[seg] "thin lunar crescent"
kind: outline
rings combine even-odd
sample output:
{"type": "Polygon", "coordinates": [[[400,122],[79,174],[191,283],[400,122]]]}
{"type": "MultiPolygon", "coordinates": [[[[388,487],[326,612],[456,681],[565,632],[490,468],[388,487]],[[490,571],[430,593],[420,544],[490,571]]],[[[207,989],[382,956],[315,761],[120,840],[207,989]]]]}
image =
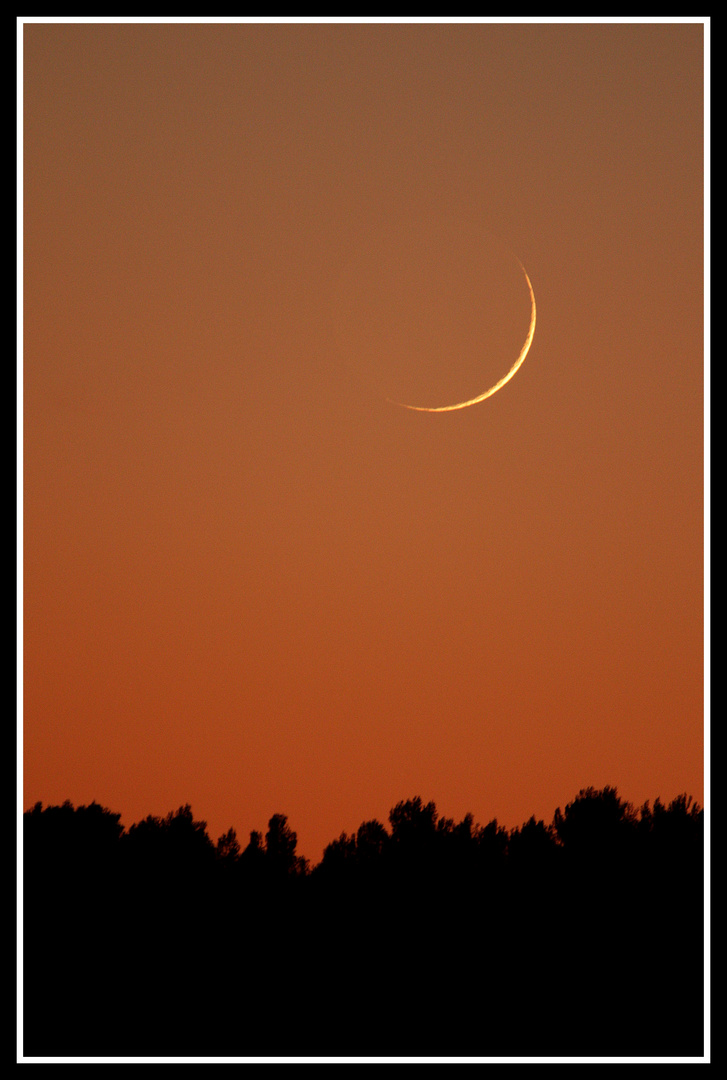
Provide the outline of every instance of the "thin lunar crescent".
{"type": "Polygon", "coordinates": [[[535,330],[536,320],[536,304],[532,286],[528,275],[519,259],[519,264],[523,272],[529,290],[531,301],[531,318],[528,333],[522,348],[516,360],[506,375],[483,393],[471,399],[451,405],[438,407],[424,407],[388,400],[407,409],[434,413],[452,411],[465,408],[483,401],[492,396],[511,380],[523,363],[531,346],[535,330]]]}

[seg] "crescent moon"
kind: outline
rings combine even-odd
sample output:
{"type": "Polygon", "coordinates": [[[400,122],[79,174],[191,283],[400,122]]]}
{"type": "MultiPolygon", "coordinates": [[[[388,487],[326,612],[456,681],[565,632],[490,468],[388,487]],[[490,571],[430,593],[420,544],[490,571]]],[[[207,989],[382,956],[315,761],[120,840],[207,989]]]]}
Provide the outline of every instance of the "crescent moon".
{"type": "Polygon", "coordinates": [[[516,360],[506,375],[483,393],[471,399],[451,405],[436,407],[424,407],[411,405],[386,399],[392,403],[411,410],[435,413],[452,411],[462,409],[481,402],[494,395],[511,380],[523,363],[530,349],[534,335],[536,322],[536,305],[532,285],[528,275],[522,263],[517,259],[525,277],[531,300],[531,316],[529,329],[526,339],[516,360]]]}

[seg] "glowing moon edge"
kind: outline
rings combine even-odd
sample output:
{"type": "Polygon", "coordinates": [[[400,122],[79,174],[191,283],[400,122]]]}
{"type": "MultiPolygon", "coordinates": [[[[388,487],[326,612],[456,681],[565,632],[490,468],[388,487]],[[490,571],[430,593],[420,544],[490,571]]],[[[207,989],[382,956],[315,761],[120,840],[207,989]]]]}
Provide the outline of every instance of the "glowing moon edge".
{"type": "Polygon", "coordinates": [[[511,380],[523,363],[530,349],[534,336],[536,321],[536,306],[534,294],[530,279],[522,263],[515,257],[525,277],[531,300],[531,319],[528,334],[517,358],[507,374],[482,394],[468,400],[447,406],[433,407],[414,406],[388,398],[389,402],[414,411],[436,413],[453,411],[465,408],[483,401],[495,394],[511,380]]]}

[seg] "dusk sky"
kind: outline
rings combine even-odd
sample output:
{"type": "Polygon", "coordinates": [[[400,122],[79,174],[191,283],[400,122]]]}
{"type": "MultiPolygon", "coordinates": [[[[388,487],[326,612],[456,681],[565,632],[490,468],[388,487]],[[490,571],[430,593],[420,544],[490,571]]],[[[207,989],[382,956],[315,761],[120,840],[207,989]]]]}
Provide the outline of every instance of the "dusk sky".
{"type": "Polygon", "coordinates": [[[214,840],[232,825],[241,841],[282,812],[298,835],[298,852],[317,863],[327,842],[417,794],[447,816],[517,826],[534,814],[547,820],[583,787],[613,785],[634,804],[686,792],[704,801],[704,24],[700,23],[265,23],[25,23],[23,34],[24,804],[98,801],[131,823],[190,804],[214,840]],[[454,412],[416,412],[392,402],[437,407],[477,397],[509,372],[529,333],[532,302],[520,263],[532,284],[538,315],[531,348],[516,375],[488,400],[454,412]]]}

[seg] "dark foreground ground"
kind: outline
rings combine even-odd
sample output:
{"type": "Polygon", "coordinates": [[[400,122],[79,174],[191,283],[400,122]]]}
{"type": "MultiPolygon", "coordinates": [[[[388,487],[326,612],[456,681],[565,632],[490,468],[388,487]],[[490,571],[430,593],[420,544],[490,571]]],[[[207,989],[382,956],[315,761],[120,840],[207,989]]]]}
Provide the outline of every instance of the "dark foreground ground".
{"type": "Polygon", "coordinates": [[[513,1056],[702,1056],[703,988],[701,907],[698,892],[687,887],[648,895],[627,885],[595,891],[593,880],[572,883],[573,892],[529,882],[527,892],[447,889],[412,881],[365,889],[307,890],[307,895],[274,895],[263,890],[243,898],[223,891],[124,889],[34,899],[24,964],[25,1056],[258,1056],[300,1055],[513,1056]]]}

